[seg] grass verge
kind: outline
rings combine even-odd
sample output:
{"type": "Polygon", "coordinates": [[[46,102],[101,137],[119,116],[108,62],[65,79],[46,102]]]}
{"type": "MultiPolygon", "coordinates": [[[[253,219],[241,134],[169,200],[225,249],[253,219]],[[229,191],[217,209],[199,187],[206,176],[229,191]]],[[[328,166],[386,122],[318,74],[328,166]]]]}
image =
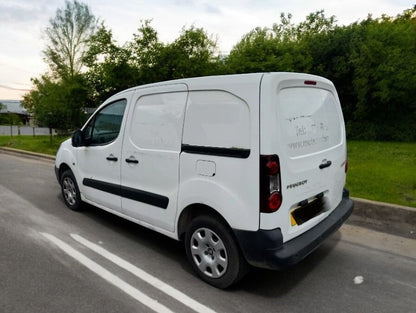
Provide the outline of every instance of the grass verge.
{"type": "Polygon", "coordinates": [[[412,207],[416,207],[416,143],[375,142],[353,141],[348,141],[348,152],[349,168],[346,187],[350,190],[351,196],[372,200],[403,205],[412,207]]]}
{"type": "Polygon", "coordinates": [[[51,155],[55,155],[57,150],[62,142],[68,138],[68,136],[65,137],[61,136],[53,136],[51,141],[50,136],[12,136],[14,137],[6,136],[0,136],[0,146],[18,149],[51,155]]]}
{"type": "MultiPolygon", "coordinates": [[[[347,177],[347,182],[346,186],[350,191],[351,196],[372,200],[408,206],[412,207],[416,207],[416,143],[373,142],[355,141],[348,141],[348,148],[349,169],[347,177]]],[[[16,136],[12,137],[8,136],[0,136],[0,146],[2,146],[52,155],[55,155],[60,143],[69,137],[54,136],[51,143],[49,136],[16,136]]]]}

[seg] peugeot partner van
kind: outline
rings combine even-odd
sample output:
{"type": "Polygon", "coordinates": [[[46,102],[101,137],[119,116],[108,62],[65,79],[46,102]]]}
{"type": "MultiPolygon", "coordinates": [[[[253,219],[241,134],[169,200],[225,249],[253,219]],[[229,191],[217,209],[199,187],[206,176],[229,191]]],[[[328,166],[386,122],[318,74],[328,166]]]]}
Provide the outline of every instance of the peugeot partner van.
{"type": "Polygon", "coordinates": [[[176,239],[184,241],[187,257],[194,271],[206,282],[220,288],[226,288],[243,277],[250,265],[270,269],[282,269],[301,261],[339,228],[352,212],[353,203],[344,187],[348,164],[343,116],[335,87],[329,80],[317,76],[294,73],[258,73],[252,74],[217,76],[183,79],[135,87],[116,94],[103,103],[80,130],[74,132],[72,138],[64,142],[57,153],[55,169],[65,203],[71,210],[79,210],[85,202],[176,239]]]}

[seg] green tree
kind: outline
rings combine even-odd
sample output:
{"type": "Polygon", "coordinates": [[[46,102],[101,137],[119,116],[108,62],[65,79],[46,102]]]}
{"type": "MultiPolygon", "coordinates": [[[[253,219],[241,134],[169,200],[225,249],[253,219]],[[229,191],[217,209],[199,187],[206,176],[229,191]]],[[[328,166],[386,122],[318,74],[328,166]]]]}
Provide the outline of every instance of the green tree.
{"type": "Polygon", "coordinates": [[[179,37],[170,44],[164,44],[160,42],[157,32],[151,25],[151,20],[144,20],[134,35],[132,41],[120,46],[114,41],[111,30],[109,30],[102,24],[90,39],[89,48],[84,57],[85,64],[88,68],[86,75],[90,86],[93,103],[97,105],[116,92],[132,86],[178,78],[217,74],[220,67],[216,53],[217,49],[215,41],[201,28],[191,27],[187,29],[183,28],[179,37]]]}
{"type": "Polygon", "coordinates": [[[292,23],[290,14],[286,15],[282,13],[280,17],[280,24],[275,23],[271,29],[267,27],[263,28],[258,27],[253,30],[244,36],[241,41],[234,46],[227,60],[227,63],[231,72],[238,73],[273,71],[297,71],[308,72],[311,66],[311,59],[308,52],[301,43],[299,36],[300,32],[299,27],[292,23]]]}
{"type": "Polygon", "coordinates": [[[164,44],[160,42],[157,31],[151,25],[151,20],[145,20],[138,29],[138,33],[134,34],[134,40],[130,43],[128,47],[131,52],[131,62],[139,70],[138,80],[141,84],[178,78],[210,75],[218,72],[218,66],[217,45],[215,40],[203,29],[192,26],[187,29],[183,28],[179,37],[173,42],[169,44],[164,44]]]}
{"type": "Polygon", "coordinates": [[[89,48],[86,52],[83,60],[88,69],[85,75],[87,79],[89,88],[89,97],[91,106],[97,106],[111,95],[117,92],[133,86],[137,84],[139,75],[138,70],[131,60],[132,58],[132,53],[127,45],[119,47],[113,37],[111,30],[107,29],[103,23],[89,41],[89,48]]]}
{"type": "Polygon", "coordinates": [[[65,9],[58,9],[54,18],[50,19],[49,24],[45,31],[48,42],[44,51],[45,60],[50,67],[52,73],[43,75],[39,78],[32,79],[34,86],[33,90],[26,94],[23,101],[25,107],[33,113],[38,125],[63,130],[67,130],[79,127],[84,119],[83,109],[88,103],[89,90],[85,75],[80,72],[84,64],[84,56],[91,37],[95,31],[97,21],[90,11],[87,5],[74,0],[73,2],[65,1],[65,9]]]}
{"type": "Polygon", "coordinates": [[[226,62],[231,72],[236,73],[242,73],[257,72],[277,70],[277,59],[278,55],[277,48],[273,32],[270,31],[270,29],[257,27],[242,38],[240,42],[235,45],[231,51],[229,56],[226,62]]]}
{"type": "Polygon", "coordinates": [[[216,74],[218,69],[217,42],[202,28],[191,27],[187,29],[183,28],[179,37],[172,43],[163,47],[154,68],[158,74],[160,80],[176,79],[180,78],[200,76],[216,74]]]}
{"type": "Polygon", "coordinates": [[[72,77],[80,73],[83,66],[83,57],[85,53],[89,39],[95,32],[97,21],[90,11],[88,6],[75,0],[73,2],[65,1],[65,9],[57,9],[55,18],[50,19],[49,24],[45,31],[47,42],[46,48],[43,52],[45,61],[50,67],[52,71],[56,76],[61,77],[67,76],[72,77]]]}
{"type": "Polygon", "coordinates": [[[368,18],[360,24],[361,29],[360,36],[356,36],[354,43],[354,49],[351,59],[354,69],[353,87],[357,97],[357,105],[354,115],[354,121],[350,128],[355,136],[369,139],[386,140],[416,140],[416,99],[410,95],[414,94],[414,87],[416,83],[416,9],[404,11],[406,12],[393,18],[387,16],[377,19],[368,18]]]}
{"type": "Polygon", "coordinates": [[[356,105],[357,99],[352,82],[354,75],[354,69],[351,60],[353,48],[352,41],[359,33],[356,23],[349,26],[336,26],[336,21],[334,16],[327,18],[322,10],[309,14],[305,21],[299,24],[296,31],[298,39],[298,44],[303,53],[308,55],[311,62],[310,68],[307,70],[314,74],[323,76],[333,81],[338,90],[339,95],[344,113],[344,117],[347,122],[352,120],[356,105]]]}
{"type": "Polygon", "coordinates": [[[133,34],[133,41],[127,46],[131,54],[131,60],[132,64],[138,71],[138,75],[135,80],[140,84],[144,84],[163,80],[163,75],[157,70],[160,68],[159,64],[163,53],[163,49],[165,49],[165,45],[160,42],[157,31],[151,26],[151,19],[142,21],[137,33],[133,34]]]}
{"type": "Polygon", "coordinates": [[[318,34],[327,33],[335,29],[336,21],[335,15],[328,18],[325,15],[324,10],[320,10],[309,14],[303,22],[302,22],[296,27],[297,39],[302,39],[310,36],[314,36],[318,34]]]}
{"type": "Polygon", "coordinates": [[[47,127],[65,131],[80,127],[85,120],[85,115],[83,111],[84,104],[87,97],[88,90],[86,87],[85,78],[81,75],[77,75],[70,78],[65,78],[57,82],[47,75],[43,75],[41,78],[32,80],[35,88],[24,96],[23,101],[24,106],[30,112],[34,114],[36,122],[39,126],[47,127]]]}
{"type": "Polygon", "coordinates": [[[0,117],[0,125],[23,125],[23,123],[18,114],[8,113],[6,114],[1,114],[0,117]]]}

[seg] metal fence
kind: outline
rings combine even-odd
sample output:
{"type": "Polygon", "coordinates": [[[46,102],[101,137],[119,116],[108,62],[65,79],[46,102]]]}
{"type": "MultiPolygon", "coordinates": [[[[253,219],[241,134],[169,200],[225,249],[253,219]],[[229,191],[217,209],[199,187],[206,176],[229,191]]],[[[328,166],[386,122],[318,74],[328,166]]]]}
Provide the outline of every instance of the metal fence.
{"type": "MultiPolygon", "coordinates": [[[[23,135],[32,136],[47,135],[51,134],[49,128],[34,127],[26,126],[22,126],[0,125],[0,135],[7,135],[12,136],[23,135]]],[[[56,130],[52,129],[52,134],[55,135],[57,134],[56,130]]]]}

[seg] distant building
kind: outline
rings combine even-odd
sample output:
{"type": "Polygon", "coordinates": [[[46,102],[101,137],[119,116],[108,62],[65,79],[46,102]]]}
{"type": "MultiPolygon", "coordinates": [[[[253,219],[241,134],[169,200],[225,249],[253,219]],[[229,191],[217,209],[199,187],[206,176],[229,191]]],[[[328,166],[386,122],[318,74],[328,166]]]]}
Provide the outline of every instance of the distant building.
{"type": "Polygon", "coordinates": [[[30,115],[27,110],[23,107],[22,101],[18,100],[0,100],[0,114],[14,114],[18,116],[21,120],[24,125],[30,124],[29,123],[30,119],[30,115]]]}

